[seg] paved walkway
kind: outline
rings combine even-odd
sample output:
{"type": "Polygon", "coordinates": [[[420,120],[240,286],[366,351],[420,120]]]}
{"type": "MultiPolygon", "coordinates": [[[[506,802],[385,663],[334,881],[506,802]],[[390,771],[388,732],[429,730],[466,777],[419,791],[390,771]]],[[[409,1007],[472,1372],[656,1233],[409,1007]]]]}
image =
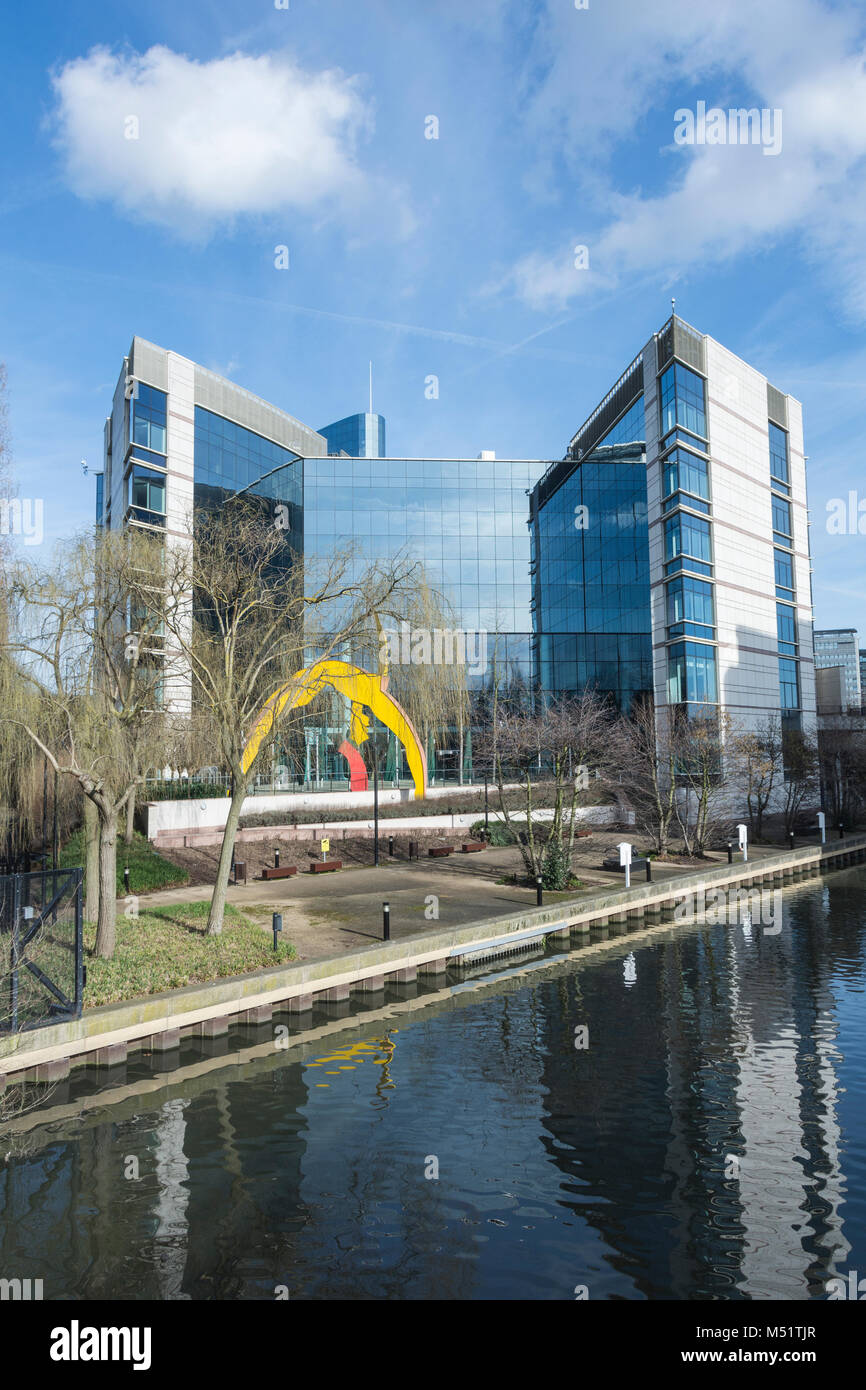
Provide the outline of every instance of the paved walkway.
{"type": "MultiPolygon", "coordinates": [[[[459,925],[536,906],[535,890],[498,881],[523,868],[518,849],[508,847],[465,856],[459,852],[446,859],[410,862],[383,857],[379,867],[347,868],[327,876],[300,874],[292,878],[229,887],[227,900],[269,929],[273,911],[282,912],[284,938],[294,943],[301,961],[343,952],[370,940],[382,940],[384,900],[390,903],[391,939],[418,933],[425,926],[459,925]]],[[[575,845],[574,866],[587,886],[565,893],[545,893],[545,903],[578,899],[611,885],[623,886],[623,875],[599,868],[607,851],[622,838],[622,832],[601,832],[575,845]]],[[[161,891],[140,897],[141,908],[209,900],[212,887],[202,885],[161,891]]],[[[695,863],[684,865],[653,863],[653,881],[663,881],[695,870],[695,863]]],[[[750,850],[750,859],[779,852],[779,845],[750,850]]],[[[708,862],[726,862],[725,854],[714,854],[708,862]]],[[[644,880],[640,869],[632,876],[635,884],[644,880]]]]}

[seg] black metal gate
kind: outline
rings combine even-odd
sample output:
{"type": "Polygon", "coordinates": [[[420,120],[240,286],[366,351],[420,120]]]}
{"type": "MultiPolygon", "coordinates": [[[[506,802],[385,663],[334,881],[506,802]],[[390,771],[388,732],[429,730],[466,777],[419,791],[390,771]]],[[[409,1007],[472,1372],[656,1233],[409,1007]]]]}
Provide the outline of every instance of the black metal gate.
{"type": "Polygon", "coordinates": [[[84,972],[82,928],[82,868],[23,873],[0,876],[0,1033],[18,1032],[81,1016],[84,972]]]}

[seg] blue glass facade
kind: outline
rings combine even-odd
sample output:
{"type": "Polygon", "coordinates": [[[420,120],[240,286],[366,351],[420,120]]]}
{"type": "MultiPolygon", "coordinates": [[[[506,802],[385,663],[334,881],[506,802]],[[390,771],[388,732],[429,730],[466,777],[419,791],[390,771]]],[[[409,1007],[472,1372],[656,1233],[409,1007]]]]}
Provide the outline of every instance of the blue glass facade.
{"type": "Polygon", "coordinates": [[[345,453],[352,457],[383,458],[386,453],[386,428],[384,416],[374,413],[357,413],[324,427],[319,432],[327,441],[329,454],[345,453]]]}
{"type": "Polygon", "coordinates": [[[542,691],[551,696],[566,695],[590,686],[609,696],[626,712],[636,696],[652,694],[652,659],[644,405],[641,396],[580,462],[570,459],[556,465],[546,481],[544,498],[537,488],[532,498],[535,642],[535,674],[542,691]]]}
{"type": "Polygon", "coordinates": [[[303,514],[304,462],[287,449],[219,415],[197,406],[195,410],[194,507],[212,508],[220,506],[228,496],[243,488],[249,488],[249,495],[262,499],[270,514],[275,515],[278,505],[287,509],[282,515],[288,545],[299,554],[303,549],[303,514]],[[270,477],[261,477],[275,469],[270,477]]]}
{"type": "Polygon", "coordinates": [[[488,676],[473,678],[477,687],[486,684],[494,657],[501,671],[507,667],[516,679],[529,683],[532,622],[530,603],[530,539],[527,527],[528,493],[547,464],[504,460],[447,460],[307,458],[304,473],[304,519],[305,553],[327,555],[353,544],[359,566],[402,553],[423,563],[425,575],[451,605],[454,627],[488,633],[488,676]]]}

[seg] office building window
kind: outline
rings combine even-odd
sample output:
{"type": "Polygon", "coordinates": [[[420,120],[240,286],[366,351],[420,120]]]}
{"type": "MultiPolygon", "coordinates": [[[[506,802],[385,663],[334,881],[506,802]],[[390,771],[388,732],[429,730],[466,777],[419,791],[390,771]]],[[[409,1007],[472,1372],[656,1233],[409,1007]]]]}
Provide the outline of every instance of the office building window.
{"type": "Polygon", "coordinates": [[[786,500],[773,494],[772,499],[772,522],[775,539],[777,543],[790,545],[792,535],[791,512],[791,504],[786,500]]]}
{"type": "Polygon", "coordinates": [[[797,710],[800,706],[798,673],[796,660],[779,657],[779,675],[781,710],[786,711],[797,710]]]}
{"type": "Polygon", "coordinates": [[[707,436],[705,401],[705,384],[703,378],[677,362],[664,372],[660,380],[662,435],[679,425],[706,440],[707,436]]]}
{"type": "Polygon", "coordinates": [[[663,463],[663,495],[667,497],[678,491],[694,494],[698,497],[705,500],[709,498],[708,466],[706,460],[681,448],[677,448],[663,463]]]}
{"type": "Polygon", "coordinates": [[[776,598],[792,601],[794,597],[794,578],[792,557],[782,550],[774,549],[774,555],[776,598]]]}
{"type": "Polygon", "coordinates": [[[796,614],[795,609],[784,604],[777,604],[777,626],[778,646],[779,654],[794,657],[797,651],[797,641],[796,614]]]}
{"type": "Polygon", "coordinates": [[[712,586],[704,581],[681,575],[668,584],[666,596],[668,636],[694,636],[710,638],[714,635],[714,607],[712,586]]]}
{"type": "Polygon", "coordinates": [[[769,422],[770,473],[772,478],[782,483],[787,488],[790,482],[788,456],[788,440],[787,433],[773,422],[769,422]]]}
{"type": "Polygon", "coordinates": [[[148,524],[164,525],[166,506],[166,478],[164,474],[135,463],[129,477],[129,501],[134,518],[148,524]]]}
{"type": "Polygon", "coordinates": [[[137,391],[131,402],[131,443],[166,454],[166,394],[143,383],[137,383],[137,391]]]}
{"type": "Polygon", "coordinates": [[[717,702],[716,656],[714,647],[691,642],[683,642],[671,647],[668,653],[668,699],[670,704],[712,704],[717,702]]]}
{"type": "Polygon", "coordinates": [[[679,512],[665,522],[665,558],[669,561],[681,555],[693,556],[708,565],[711,561],[710,526],[708,522],[684,512],[679,512]]]}

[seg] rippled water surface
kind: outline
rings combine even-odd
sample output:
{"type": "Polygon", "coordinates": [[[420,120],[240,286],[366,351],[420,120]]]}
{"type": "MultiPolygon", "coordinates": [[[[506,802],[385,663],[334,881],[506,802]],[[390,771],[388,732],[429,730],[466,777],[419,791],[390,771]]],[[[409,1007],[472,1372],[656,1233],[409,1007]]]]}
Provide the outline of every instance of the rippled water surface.
{"type": "Polygon", "coordinates": [[[573,1299],[583,1287],[591,1298],[825,1298],[828,1278],[866,1268],[864,930],[866,923],[866,871],[852,870],[784,894],[781,932],[748,921],[680,928],[652,941],[619,939],[604,950],[492,968],[442,995],[388,996],[388,1007],[340,1021],[316,1014],[320,1037],[282,1050],[260,1029],[206,1053],[184,1052],[179,1070],[157,1079],[144,1062],[130,1062],[125,1090],[96,1092],[96,1076],[79,1077],[46,1115],[2,1140],[0,1277],[43,1278],[45,1298],[276,1298],[510,1298],[573,1299]]]}

